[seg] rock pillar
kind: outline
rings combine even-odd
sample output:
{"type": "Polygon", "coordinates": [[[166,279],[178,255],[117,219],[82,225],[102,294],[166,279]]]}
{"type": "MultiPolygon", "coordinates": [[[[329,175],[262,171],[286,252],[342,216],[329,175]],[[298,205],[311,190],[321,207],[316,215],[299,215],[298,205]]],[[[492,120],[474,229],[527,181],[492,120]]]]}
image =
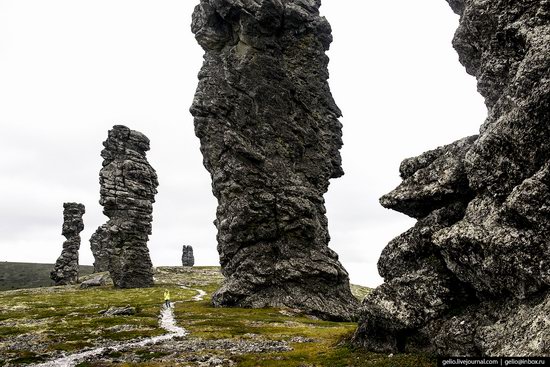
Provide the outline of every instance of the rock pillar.
{"type": "Polygon", "coordinates": [[[64,220],[62,228],[62,235],[66,237],[66,241],[64,241],[62,253],[57,260],[53,270],[50,274],[51,279],[58,285],[74,284],[78,282],[79,266],[79,256],[78,252],[80,247],[81,240],[80,233],[84,228],[83,216],[85,212],[85,208],[83,204],[75,203],[63,203],[64,210],[63,213],[64,220]]]}
{"type": "Polygon", "coordinates": [[[194,264],[194,260],[193,247],[189,245],[183,245],[182,252],[182,266],[187,267],[192,267],[194,264]]]}
{"type": "Polygon", "coordinates": [[[146,153],[150,147],[148,138],[143,134],[121,125],[116,125],[109,131],[107,140],[103,143],[104,148],[100,154],[104,159],[102,168],[100,172],[100,204],[104,207],[103,212],[109,219],[107,223],[99,228],[92,237],[92,245],[97,244],[94,254],[96,260],[95,265],[98,270],[108,262],[107,266],[116,287],[125,288],[147,287],[153,285],[153,276],[152,265],[147,245],[148,237],[152,231],[152,217],[154,198],[157,191],[158,182],[156,173],[146,159],[146,153]]]}
{"type": "Polygon", "coordinates": [[[330,24],[319,13],[320,1],[308,0],[215,1],[201,0],[193,13],[192,30],[205,53],[197,90],[191,109],[194,118],[196,135],[200,138],[205,167],[211,174],[214,194],[218,200],[216,224],[218,231],[218,249],[225,282],[213,296],[213,305],[250,307],[283,306],[297,308],[324,318],[349,320],[355,316],[358,304],[350,291],[348,275],[338,260],[337,254],[328,247],[329,237],[323,195],[328,190],[329,180],[343,175],[339,150],[342,145],[342,126],[338,120],[341,113],[331,95],[328,83],[328,59],[326,53],[332,40],[330,24]]]}

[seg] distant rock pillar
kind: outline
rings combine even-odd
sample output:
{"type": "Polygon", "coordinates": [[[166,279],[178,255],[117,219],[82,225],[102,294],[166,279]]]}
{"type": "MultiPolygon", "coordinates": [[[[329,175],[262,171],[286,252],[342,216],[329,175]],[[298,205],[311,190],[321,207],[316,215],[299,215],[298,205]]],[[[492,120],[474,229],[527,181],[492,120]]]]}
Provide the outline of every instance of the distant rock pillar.
{"type": "Polygon", "coordinates": [[[192,267],[194,264],[194,260],[193,247],[189,245],[183,245],[182,254],[182,266],[187,267],[192,267]]]}
{"type": "Polygon", "coordinates": [[[203,161],[213,180],[213,192],[219,203],[217,211],[218,249],[225,282],[212,298],[213,305],[249,307],[284,306],[296,308],[323,318],[347,320],[354,318],[359,305],[350,290],[348,274],[338,260],[338,255],[329,248],[328,224],[323,196],[329,185],[329,179],[343,176],[339,150],[342,146],[340,112],[332,97],[328,83],[328,58],[325,54],[332,40],[330,24],[319,13],[320,1],[284,0],[243,1],[225,0],[215,1],[201,0],[193,13],[192,29],[198,42],[205,51],[204,61],[191,111],[194,117],[196,135],[200,138],[203,161]]]}
{"type": "Polygon", "coordinates": [[[100,154],[104,159],[102,168],[100,172],[100,203],[104,208],[103,213],[110,219],[106,224],[98,228],[91,240],[92,247],[96,248],[94,254],[96,261],[94,265],[97,270],[102,269],[106,262],[115,286],[121,288],[149,287],[153,285],[153,272],[147,242],[152,230],[152,215],[154,199],[158,182],[156,173],[146,159],[146,153],[149,149],[149,139],[143,134],[121,125],[116,125],[109,131],[107,140],[103,144],[105,148],[100,154]]]}
{"type": "Polygon", "coordinates": [[[95,273],[108,271],[109,259],[111,254],[111,250],[107,228],[107,225],[104,224],[97,229],[95,233],[91,236],[90,240],[90,244],[91,250],[95,260],[93,265],[95,273]]]}
{"type": "Polygon", "coordinates": [[[64,241],[61,255],[57,260],[53,270],[50,274],[51,279],[58,285],[74,284],[78,281],[79,263],[78,252],[80,247],[81,239],[79,234],[84,229],[83,216],[85,212],[85,205],[77,203],[63,203],[64,211],[63,213],[64,219],[62,230],[62,235],[66,237],[66,241],[64,241]]]}

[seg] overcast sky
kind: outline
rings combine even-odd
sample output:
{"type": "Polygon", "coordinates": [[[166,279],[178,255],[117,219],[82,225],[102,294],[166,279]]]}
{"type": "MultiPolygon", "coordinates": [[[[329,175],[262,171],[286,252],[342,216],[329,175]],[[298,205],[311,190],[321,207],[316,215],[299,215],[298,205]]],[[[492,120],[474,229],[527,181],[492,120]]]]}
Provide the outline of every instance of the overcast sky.
{"type": "MultiPolygon", "coordinates": [[[[218,265],[214,224],[216,202],[211,192],[210,176],[204,168],[189,109],[196,86],[203,53],[190,32],[191,13],[198,0],[0,0],[0,261],[55,263],[65,238],[61,236],[63,202],[74,201],[86,204],[80,256],[80,264],[93,264],[93,257],[89,248],[89,237],[106,219],[99,204],[98,174],[101,166],[100,152],[108,130],[115,124],[124,124],[147,135],[151,139],[150,163],[157,171],[160,183],[149,246],[154,265],[180,265],[181,245],[193,245],[197,265],[218,265]]],[[[326,197],[332,248],[337,251],[353,282],[374,287],[382,281],[375,268],[379,255],[386,243],[414,224],[414,220],[381,207],[377,199],[399,184],[398,166],[401,160],[477,132],[486,115],[482,99],[476,92],[475,80],[465,73],[450,42],[459,20],[444,0],[409,1],[323,0],[322,13],[332,24],[334,40],[330,50],[330,85],[336,101],[343,112],[344,142],[342,153],[345,176],[332,182],[326,197]]]]}

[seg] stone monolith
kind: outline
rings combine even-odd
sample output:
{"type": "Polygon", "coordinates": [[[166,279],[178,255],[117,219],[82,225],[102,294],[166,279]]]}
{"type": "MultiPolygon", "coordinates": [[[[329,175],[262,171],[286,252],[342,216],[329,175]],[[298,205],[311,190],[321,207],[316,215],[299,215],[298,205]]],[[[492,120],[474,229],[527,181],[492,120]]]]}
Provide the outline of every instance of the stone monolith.
{"type": "Polygon", "coordinates": [[[187,267],[191,267],[193,266],[195,261],[194,260],[193,247],[189,245],[183,245],[182,252],[182,266],[187,267]]]}
{"type": "Polygon", "coordinates": [[[85,212],[85,205],[78,203],[64,203],[62,234],[66,239],[63,244],[63,249],[61,255],[57,260],[53,270],[50,274],[51,279],[58,285],[74,284],[78,282],[79,268],[79,251],[81,240],[80,233],[84,228],[83,216],[85,212]]]}
{"type": "Polygon", "coordinates": [[[121,288],[149,287],[153,285],[153,270],[147,245],[148,237],[152,231],[152,215],[158,183],[156,172],[147,161],[146,152],[150,149],[149,140],[144,134],[121,125],[116,125],[109,131],[107,140],[103,143],[104,147],[100,155],[104,158],[103,167],[100,172],[100,203],[103,207],[103,212],[109,219],[106,224],[100,226],[92,237],[91,242],[95,258],[95,271],[101,271],[106,264],[115,286],[121,288]]]}
{"type": "Polygon", "coordinates": [[[196,134],[200,139],[204,165],[212,177],[214,194],[218,200],[216,222],[219,255],[225,281],[212,298],[213,305],[250,307],[283,306],[300,309],[323,318],[347,320],[355,317],[358,305],[350,290],[348,274],[338,260],[338,255],[328,247],[329,238],[323,194],[327,191],[330,179],[343,176],[339,150],[342,145],[340,112],[331,95],[328,83],[328,58],[326,53],[332,40],[330,24],[319,13],[320,1],[284,0],[241,1],[235,0],[201,0],[193,13],[192,30],[205,53],[198,86],[192,106],[196,134]]]}

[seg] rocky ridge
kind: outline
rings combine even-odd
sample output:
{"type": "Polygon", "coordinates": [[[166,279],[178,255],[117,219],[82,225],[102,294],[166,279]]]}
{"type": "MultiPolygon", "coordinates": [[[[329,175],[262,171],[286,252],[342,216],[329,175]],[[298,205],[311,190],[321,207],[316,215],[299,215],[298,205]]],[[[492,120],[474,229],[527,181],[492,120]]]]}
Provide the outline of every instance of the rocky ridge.
{"type": "Polygon", "coordinates": [[[152,230],[152,215],[154,199],[158,182],[156,173],[146,159],[146,152],[150,149],[149,140],[145,135],[121,125],[116,125],[109,132],[101,154],[104,159],[102,168],[100,172],[100,204],[104,207],[103,212],[109,219],[107,223],[99,227],[92,237],[91,242],[95,258],[94,266],[98,271],[104,269],[105,262],[115,286],[121,288],[147,287],[153,285],[153,272],[147,242],[152,230]]]}
{"type": "Polygon", "coordinates": [[[324,318],[349,320],[355,317],[358,305],[350,291],[348,275],[338,260],[337,254],[328,247],[329,237],[323,195],[328,190],[329,180],[343,175],[339,150],[342,145],[339,117],[341,113],[331,95],[328,83],[328,58],[325,54],[332,40],[330,24],[319,14],[320,0],[273,0],[251,1],[225,0],[201,0],[193,13],[192,30],[198,42],[205,51],[204,61],[191,111],[195,119],[195,131],[200,140],[204,164],[213,179],[213,192],[218,200],[216,224],[220,261],[226,280],[213,297],[213,305],[249,307],[282,306],[301,309],[324,318]]]}
{"type": "Polygon", "coordinates": [[[53,270],[50,274],[50,278],[54,281],[56,285],[61,285],[74,284],[78,282],[79,266],[79,256],[78,252],[80,247],[81,240],[80,233],[84,228],[83,216],[85,212],[85,208],[83,204],[77,203],[64,203],[62,234],[66,239],[63,244],[63,249],[60,256],[57,260],[53,270]]]}
{"type": "Polygon", "coordinates": [[[461,16],[453,44],[467,72],[477,78],[479,91],[485,98],[488,115],[478,134],[402,162],[400,170],[403,181],[398,188],[381,198],[381,205],[419,219],[414,227],[390,242],[381,255],[377,268],[386,281],[363,300],[359,327],[354,338],[355,342],[371,350],[386,352],[405,351],[426,351],[442,355],[540,356],[550,354],[550,244],[548,236],[550,223],[550,2],[545,0],[515,1],[447,0],[454,11],[461,16]]]}

